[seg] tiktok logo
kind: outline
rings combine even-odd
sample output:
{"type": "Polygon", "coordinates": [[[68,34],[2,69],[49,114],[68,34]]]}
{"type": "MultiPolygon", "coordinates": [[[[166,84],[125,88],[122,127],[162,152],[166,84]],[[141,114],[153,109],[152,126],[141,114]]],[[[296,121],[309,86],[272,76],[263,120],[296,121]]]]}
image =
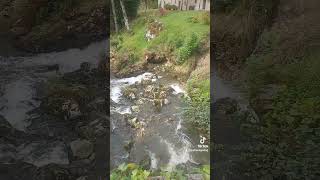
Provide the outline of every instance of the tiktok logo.
{"type": "Polygon", "coordinates": [[[200,144],[204,144],[206,139],[206,138],[200,135],[200,144]]]}

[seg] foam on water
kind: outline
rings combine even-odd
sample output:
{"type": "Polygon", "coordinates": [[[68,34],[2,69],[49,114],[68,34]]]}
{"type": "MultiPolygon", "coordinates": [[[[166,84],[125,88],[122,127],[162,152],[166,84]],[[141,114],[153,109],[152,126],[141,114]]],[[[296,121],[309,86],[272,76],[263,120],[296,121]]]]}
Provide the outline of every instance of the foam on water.
{"type": "Polygon", "coordinates": [[[183,126],[181,124],[182,118],[179,118],[179,120],[178,124],[176,128],[176,135],[181,128],[183,126]]]}
{"type": "Polygon", "coordinates": [[[190,150],[192,146],[192,144],[189,137],[181,131],[182,126],[181,124],[183,119],[179,117],[179,121],[177,125],[175,133],[176,133],[178,140],[178,141],[182,143],[182,147],[178,148],[172,143],[164,139],[161,139],[161,141],[165,143],[167,145],[168,151],[170,155],[169,162],[167,166],[167,170],[170,171],[171,171],[179,164],[187,163],[189,161],[193,161],[190,152],[190,150]]]}
{"type": "Polygon", "coordinates": [[[151,79],[153,75],[154,74],[150,73],[146,72],[146,73],[139,75],[135,77],[124,78],[122,79],[115,79],[111,80],[111,90],[110,95],[113,102],[118,103],[119,103],[122,95],[122,89],[127,86],[137,83],[141,83],[141,81],[147,79],[151,79]]]}
{"type": "Polygon", "coordinates": [[[152,152],[148,150],[147,151],[151,160],[151,163],[150,168],[153,169],[157,169],[158,165],[158,159],[157,161],[155,153],[152,152]]]}
{"type": "Polygon", "coordinates": [[[184,90],[183,89],[179,84],[173,84],[169,86],[175,91],[172,93],[176,95],[181,93],[186,95],[186,91],[184,90]]]}
{"type": "Polygon", "coordinates": [[[191,156],[189,152],[189,146],[185,145],[182,148],[178,149],[171,143],[166,140],[163,140],[163,142],[167,145],[168,151],[170,155],[169,164],[168,162],[167,169],[169,171],[171,171],[179,164],[187,163],[191,158],[191,156]]]}
{"type": "Polygon", "coordinates": [[[115,112],[121,114],[122,115],[127,114],[131,114],[132,112],[130,107],[128,106],[119,106],[121,107],[111,108],[111,112],[115,112]]]}

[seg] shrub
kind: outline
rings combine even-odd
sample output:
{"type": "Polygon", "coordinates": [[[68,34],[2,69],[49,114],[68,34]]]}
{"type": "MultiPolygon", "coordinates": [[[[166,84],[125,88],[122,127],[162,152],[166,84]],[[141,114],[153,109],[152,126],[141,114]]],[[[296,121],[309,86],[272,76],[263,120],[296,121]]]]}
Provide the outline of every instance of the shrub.
{"type": "Polygon", "coordinates": [[[185,109],[185,115],[191,124],[193,124],[200,129],[205,130],[203,131],[209,132],[210,130],[210,80],[200,80],[196,77],[195,77],[188,81],[187,87],[188,93],[191,99],[192,100],[188,102],[189,106],[185,109]]]}
{"type": "Polygon", "coordinates": [[[130,164],[122,164],[116,169],[111,172],[110,180],[129,179],[137,180],[142,179],[146,179],[149,177],[150,173],[150,171],[144,170],[140,167],[137,165],[133,163],[128,163],[130,164]]]}
{"type": "Polygon", "coordinates": [[[210,14],[208,12],[204,12],[200,14],[198,14],[189,18],[189,21],[193,23],[201,23],[207,25],[211,24],[210,23],[210,14]]]}
{"type": "Polygon", "coordinates": [[[164,7],[166,10],[176,10],[179,8],[175,5],[165,4],[164,7]]]}
{"type": "Polygon", "coordinates": [[[195,173],[200,174],[202,175],[204,180],[209,180],[210,178],[210,166],[208,165],[202,165],[201,167],[195,168],[190,172],[186,172],[183,170],[179,169],[169,172],[170,171],[160,170],[152,172],[151,172],[138,165],[133,163],[129,163],[127,164],[123,163],[117,168],[113,170],[112,170],[110,178],[112,180],[123,180],[127,179],[138,180],[142,180],[150,178],[152,176],[161,176],[166,178],[164,179],[179,179],[177,180],[187,179],[186,174],[195,173]]]}
{"type": "Polygon", "coordinates": [[[179,64],[183,64],[192,54],[198,48],[199,44],[199,39],[198,37],[194,32],[186,41],[183,46],[179,49],[178,54],[178,58],[177,63],[179,64]]]}

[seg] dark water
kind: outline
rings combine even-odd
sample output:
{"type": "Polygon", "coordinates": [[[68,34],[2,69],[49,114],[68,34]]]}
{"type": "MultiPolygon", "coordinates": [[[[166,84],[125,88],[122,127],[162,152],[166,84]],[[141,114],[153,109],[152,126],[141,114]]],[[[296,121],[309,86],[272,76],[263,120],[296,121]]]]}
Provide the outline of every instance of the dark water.
{"type": "MultiPolygon", "coordinates": [[[[58,77],[65,73],[77,70],[82,62],[88,62],[95,66],[96,66],[100,58],[100,54],[104,52],[107,47],[105,40],[101,42],[94,43],[83,49],[70,49],[65,51],[40,54],[26,57],[20,56],[11,57],[5,56],[0,56],[0,113],[14,128],[28,133],[28,127],[31,123],[30,119],[34,118],[28,112],[40,106],[37,96],[37,88],[41,83],[46,82],[49,78],[58,77]],[[59,70],[50,70],[50,67],[54,67],[55,65],[59,65],[59,70]]],[[[17,148],[17,152],[11,156],[23,161],[31,163],[37,166],[43,166],[50,163],[63,164],[69,164],[66,146],[62,141],[49,142],[45,140],[35,142],[22,144],[17,148]]],[[[0,144],[0,154],[3,154],[0,144]]]]}

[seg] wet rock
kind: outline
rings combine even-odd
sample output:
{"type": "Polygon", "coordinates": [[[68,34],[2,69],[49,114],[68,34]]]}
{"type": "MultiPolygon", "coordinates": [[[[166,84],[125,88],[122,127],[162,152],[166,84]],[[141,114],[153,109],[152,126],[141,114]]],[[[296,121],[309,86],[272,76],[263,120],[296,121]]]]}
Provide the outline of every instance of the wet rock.
{"type": "Polygon", "coordinates": [[[152,84],[152,80],[150,79],[142,79],[141,84],[144,85],[148,85],[152,84]]]}
{"type": "Polygon", "coordinates": [[[0,116],[0,137],[4,137],[14,132],[14,130],[10,123],[1,115],[0,116]]]}
{"type": "Polygon", "coordinates": [[[95,140],[95,138],[103,135],[107,132],[106,125],[105,120],[106,122],[106,118],[103,118],[101,117],[94,120],[88,124],[82,125],[82,123],[81,122],[78,126],[78,131],[81,136],[87,139],[94,140],[95,140]]]}
{"type": "Polygon", "coordinates": [[[69,180],[74,179],[68,169],[67,169],[55,164],[49,164],[49,165],[39,168],[36,173],[36,178],[33,180],[69,180]]]}
{"type": "Polygon", "coordinates": [[[136,113],[140,111],[140,110],[139,106],[132,106],[131,108],[133,112],[137,112],[136,113]]]}
{"type": "Polygon", "coordinates": [[[137,126],[137,119],[135,116],[134,118],[129,120],[129,123],[131,126],[136,128],[137,126]]]}
{"type": "Polygon", "coordinates": [[[63,117],[67,120],[68,119],[73,119],[82,115],[79,108],[79,104],[76,101],[72,100],[68,100],[66,101],[62,104],[62,108],[61,108],[65,115],[65,117],[63,117]]]}
{"type": "Polygon", "coordinates": [[[10,163],[15,162],[15,161],[17,158],[17,154],[16,147],[14,145],[10,144],[0,144],[0,163],[10,163]]]}
{"type": "Polygon", "coordinates": [[[153,85],[149,85],[145,87],[144,90],[144,97],[152,98],[154,89],[154,86],[153,85]]]}
{"type": "Polygon", "coordinates": [[[52,163],[57,164],[61,164],[65,165],[69,164],[67,149],[64,142],[60,141],[50,141],[43,139],[33,139],[33,141],[29,142],[28,141],[22,144],[17,147],[18,154],[17,154],[19,159],[23,160],[23,161],[31,163],[38,167],[42,167],[52,163]]]}
{"type": "Polygon", "coordinates": [[[80,71],[87,72],[89,72],[91,68],[91,64],[88,62],[84,62],[80,64],[80,71]]]}
{"type": "MultiPolygon", "coordinates": [[[[41,103],[40,108],[44,111],[51,115],[52,115],[66,119],[70,119],[75,118],[82,115],[81,109],[85,109],[89,102],[93,99],[93,95],[86,86],[70,83],[70,81],[77,81],[77,79],[72,79],[74,78],[68,79],[54,81],[47,84],[44,93],[44,98],[41,99],[41,103]]],[[[79,84],[82,81],[78,81],[79,84]]]]}
{"type": "MultiPolygon", "coordinates": [[[[19,162],[9,163],[0,163],[0,179],[3,180],[36,180],[36,179],[37,171],[37,167],[31,164],[23,162],[17,161],[19,162]]],[[[43,179],[37,179],[38,180],[45,180],[43,179]]]]}
{"type": "Polygon", "coordinates": [[[74,156],[78,158],[83,159],[88,158],[93,152],[93,144],[87,140],[83,140],[77,139],[79,140],[72,141],[70,144],[71,150],[74,156]]]}
{"type": "Polygon", "coordinates": [[[125,87],[123,90],[123,95],[126,97],[131,100],[135,100],[137,98],[136,94],[137,94],[138,89],[131,86],[127,86],[129,87],[125,87]]]}
{"type": "Polygon", "coordinates": [[[134,144],[134,142],[132,141],[126,141],[124,147],[124,149],[128,152],[130,152],[134,144]]]}
{"type": "Polygon", "coordinates": [[[154,105],[156,110],[159,112],[160,112],[163,105],[162,103],[162,99],[153,99],[153,105],[154,105]]]}
{"type": "Polygon", "coordinates": [[[144,100],[142,99],[138,99],[140,100],[137,100],[136,104],[140,105],[144,104],[144,100]]]}
{"type": "Polygon", "coordinates": [[[130,93],[129,96],[129,98],[133,100],[137,98],[136,97],[134,93],[130,93]]]}

